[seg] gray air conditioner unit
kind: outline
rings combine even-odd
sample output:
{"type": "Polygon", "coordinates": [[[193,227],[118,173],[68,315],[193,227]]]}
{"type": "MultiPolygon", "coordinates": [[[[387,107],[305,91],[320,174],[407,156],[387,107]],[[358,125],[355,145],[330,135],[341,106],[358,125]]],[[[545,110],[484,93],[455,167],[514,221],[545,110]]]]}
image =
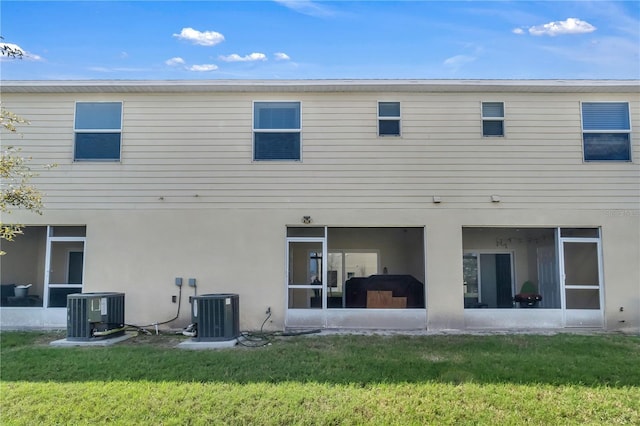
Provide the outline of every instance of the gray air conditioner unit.
{"type": "Polygon", "coordinates": [[[69,294],[67,297],[67,340],[80,341],[87,341],[97,338],[113,337],[124,333],[125,326],[124,321],[124,293],[108,293],[89,293],[69,294]]]}
{"type": "Polygon", "coordinates": [[[196,324],[197,329],[197,333],[193,340],[197,341],[217,341],[232,340],[240,336],[239,321],[239,296],[236,294],[206,294],[192,297],[192,323],[196,324]]]}

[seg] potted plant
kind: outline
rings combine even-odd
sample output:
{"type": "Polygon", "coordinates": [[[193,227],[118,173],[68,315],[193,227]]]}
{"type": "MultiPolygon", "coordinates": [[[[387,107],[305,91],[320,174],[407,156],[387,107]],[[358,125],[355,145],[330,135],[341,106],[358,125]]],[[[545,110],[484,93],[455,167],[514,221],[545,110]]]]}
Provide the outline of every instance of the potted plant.
{"type": "Polygon", "coordinates": [[[536,285],[530,280],[524,282],[519,293],[515,295],[514,300],[515,302],[519,303],[520,307],[527,308],[536,307],[538,303],[542,300],[542,296],[538,292],[536,285]]]}

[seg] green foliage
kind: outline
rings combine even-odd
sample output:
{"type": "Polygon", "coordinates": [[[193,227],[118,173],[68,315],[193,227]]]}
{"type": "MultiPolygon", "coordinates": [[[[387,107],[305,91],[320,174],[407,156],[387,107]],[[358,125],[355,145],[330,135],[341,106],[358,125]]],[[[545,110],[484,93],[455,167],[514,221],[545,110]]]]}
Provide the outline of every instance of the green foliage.
{"type": "MultiPolygon", "coordinates": [[[[23,158],[20,154],[20,150],[13,147],[8,147],[2,151],[0,162],[0,211],[3,215],[10,214],[13,208],[23,208],[31,211],[40,214],[43,206],[42,195],[38,189],[29,183],[30,179],[35,175],[27,165],[28,159],[23,158]]],[[[16,235],[21,234],[23,226],[19,224],[8,224],[0,221],[0,239],[12,242],[16,235]]],[[[0,251],[0,255],[5,253],[0,251]]]]}
{"type": "Polygon", "coordinates": [[[30,124],[27,120],[4,108],[0,106],[0,123],[5,130],[16,133],[17,129],[16,125],[21,124],[30,124]]]}
{"type": "Polygon", "coordinates": [[[139,336],[111,347],[63,348],[48,346],[47,341],[62,337],[31,333],[1,333],[0,397],[4,424],[272,424],[277,425],[308,424],[639,424],[640,416],[640,337],[616,335],[409,336],[313,336],[275,339],[269,347],[195,351],[175,349],[183,336],[139,336]]]}
{"type": "MultiPolygon", "coordinates": [[[[11,213],[14,208],[26,209],[38,214],[42,214],[41,210],[43,205],[41,192],[29,182],[36,175],[27,164],[30,159],[22,156],[19,148],[10,146],[2,150],[0,161],[0,212],[4,216],[11,213]]],[[[0,111],[0,123],[5,131],[16,133],[18,124],[28,124],[28,121],[1,106],[0,111]]],[[[0,240],[12,241],[17,235],[22,234],[23,224],[5,223],[0,220],[0,240]]],[[[0,255],[5,254],[0,249],[0,255]]]]}
{"type": "MultiPolygon", "coordinates": [[[[0,211],[3,215],[10,214],[13,208],[23,208],[41,214],[42,202],[42,194],[28,181],[35,175],[26,164],[28,160],[19,155],[20,150],[13,147],[8,147],[2,151],[0,162],[0,211]]],[[[0,129],[13,133],[17,132],[17,125],[30,123],[26,120],[0,105],[0,129]]],[[[8,224],[0,221],[0,240],[12,241],[17,235],[22,234],[23,225],[17,224],[8,224]]],[[[0,42],[0,55],[15,59],[22,59],[25,53],[16,45],[8,43],[0,42]]],[[[0,255],[6,254],[1,249],[0,255]]]]}

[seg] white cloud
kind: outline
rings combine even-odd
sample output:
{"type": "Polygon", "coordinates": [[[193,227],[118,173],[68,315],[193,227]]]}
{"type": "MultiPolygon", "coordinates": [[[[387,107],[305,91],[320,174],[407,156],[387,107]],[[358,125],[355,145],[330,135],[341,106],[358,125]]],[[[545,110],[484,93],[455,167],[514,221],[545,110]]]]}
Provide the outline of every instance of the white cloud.
{"type": "Polygon", "coordinates": [[[205,46],[213,46],[220,43],[225,40],[224,36],[218,32],[212,31],[206,31],[202,32],[191,28],[183,28],[179,34],[173,34],[173,36],[179,39],[189,41],[195,44],[205,46]]]}
{"type": "Polygon", "coordinates": [[[169,59],[166,61],[165,62],[166,65],[173,66],[180,65],[184,65],[185,63],[184,59],[183,59],[179,57],[176,57],[169,59]]]}
{"type": "Polygon", "coordinates": [[[290,56],[285,53],[281,52],[276,52],[274,55],[275,59],[278,60],[287,61],[285,60],[290,60],[290,56]]]}
{"type": "Polygon", "coordinates": [[[512,30],[513,33],[519,35],[521,35],[525,33],[525,31],[521,28],[516,28],[512,30]]]}
{"type": "Polygon", "coordinates": [[[242,56],[234,53],[234,54],[223,56],[222,55],[218,58],[226,62],[246,62],[263,61],[267,60],[266,54],[260,53],[255,53],[255,52],[248,55],[242,56]]]}
{"type": "MultiPolygon", "coordinates": [[[[42,57],[36,54],[31,53],[27,51],[18,45],[13,43],[0,42],[3,47],[13,51],[19,51],[24,54],[20,57],[24,60],[41,61],[44,59],[42,57]]],[[[0,60],[5,60],[9,59],[11,60],[16,59],[4,55],[0,55],[0,60]]]]}
{"type": "Polygon", "coordinates": [[[189,71],[202,72],[214,71],[218,69],[218,66],[214,64],[202,64],[200,65],[193,65],[187,68],[189,71]]]}
{"type": "Polygon", "coordinates": [[[7,43],[1,42],[3,43],[0,43],[3,49],[3,53],[5,51],[23,53],[23,56],[25,52],[26,51],[16,44],[12,43],[7,43]]]}
{"type": "Polygon", "coordinates": [[[324,5],[318,3],[311,0],[274,0],[278,3],[299,13],[311,16],[320,17],[324,17],[331,16],[335,14],[333,10],[324,5]]]}
{"type": "Polygon", "coordinates": [[[577,18],[568,18],[564,21],[554,21],[546,24],[530,27],[528,30],[531,35],[538,36],[546,35],[551,36],[570,34],[579,34],[590,33],[596,30],[596,27],[585,21],[583,21],[577,18]]]}
{"type": "Polygon", "coordinates": [[[462,65],[475,61],[477,58],[473,56],[465,55],[457,55],[447,59],[444,61],[444,65],[457,69],[461,67],[462,65]]]}

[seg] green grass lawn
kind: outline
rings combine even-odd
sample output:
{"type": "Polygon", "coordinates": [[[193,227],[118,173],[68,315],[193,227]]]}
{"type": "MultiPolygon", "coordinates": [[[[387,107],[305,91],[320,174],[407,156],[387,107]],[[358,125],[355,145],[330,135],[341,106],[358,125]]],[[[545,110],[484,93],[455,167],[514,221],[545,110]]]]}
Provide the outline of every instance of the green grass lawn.
{"type": "Polygon", "coordinates": [[[640,337],[617,335],[500,335],[376,336],[352,335],[281,337],[265,347],[198,351],[175,349],[182,336],[139,336],[112,347],[71,348],[51,347],[47,343],[62,336],[56,334],[4,332],[0,334],[0,423],[4,425],[23,424],[150,424],[154,425],[219,424],[377,424],[381,425],[458,424],[640,424],[640,337]]]}

